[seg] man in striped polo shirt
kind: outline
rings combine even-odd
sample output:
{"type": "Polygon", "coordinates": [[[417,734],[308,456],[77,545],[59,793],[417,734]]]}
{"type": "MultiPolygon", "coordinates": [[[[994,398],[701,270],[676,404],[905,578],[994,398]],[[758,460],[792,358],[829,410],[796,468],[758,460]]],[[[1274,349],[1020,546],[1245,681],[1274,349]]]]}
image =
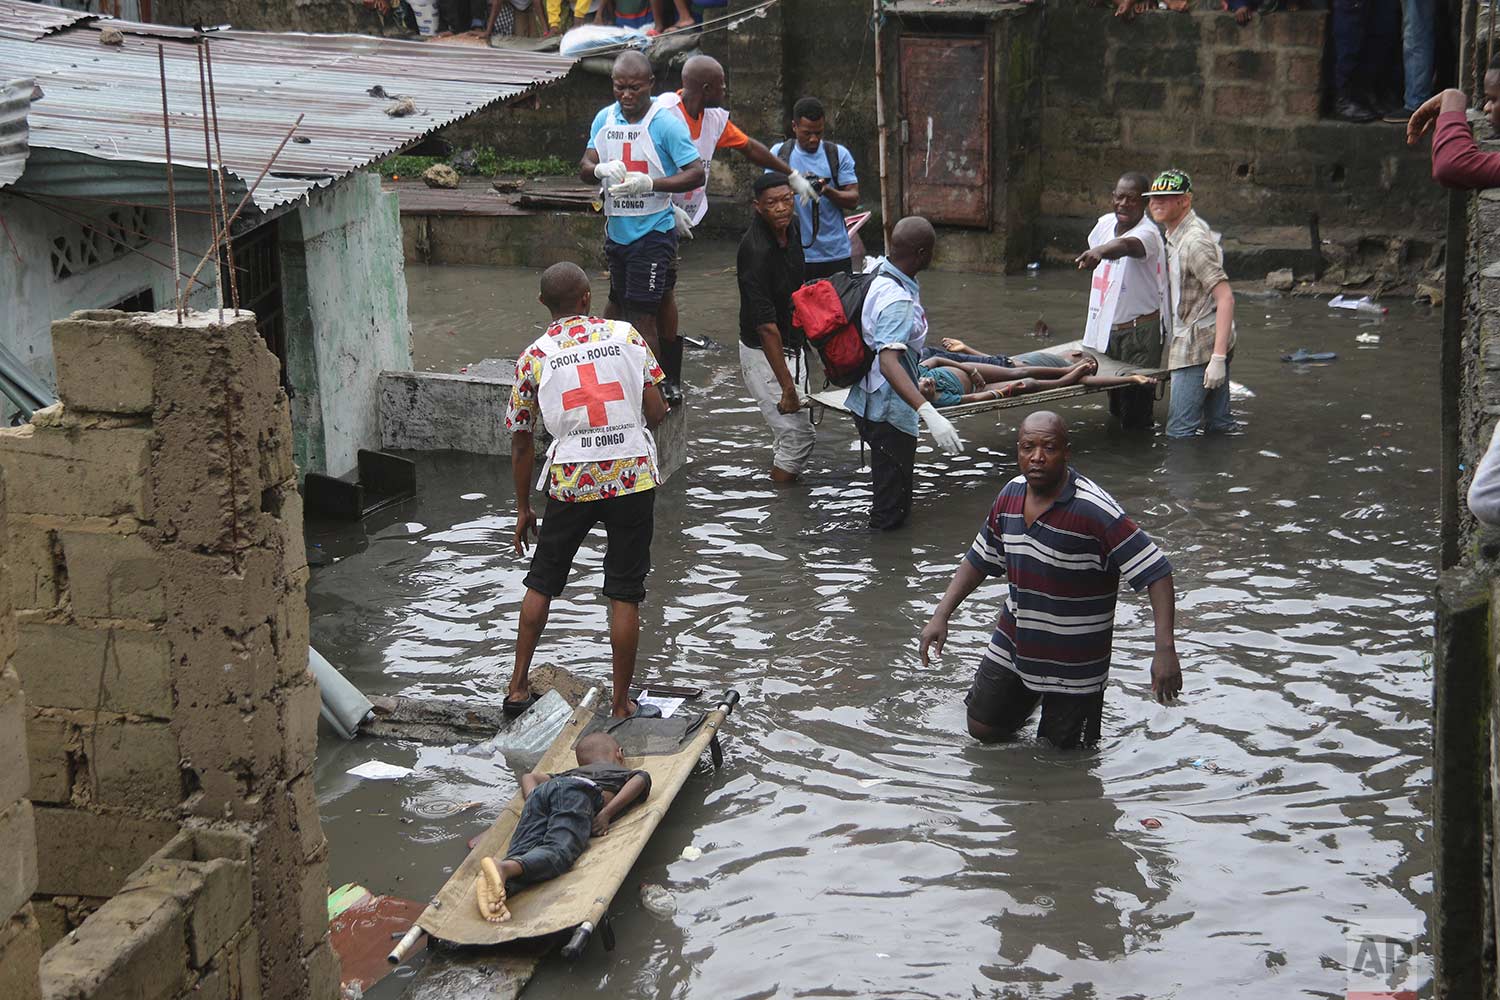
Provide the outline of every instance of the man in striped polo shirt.
{"type": "Polygon", "coordinates": [[[1180,693],[1182,680],[1174,639],[1175,601],[1171,566],[1158,548],[1105,491],[1069,467],[1070,449],[1066,423],[1053,412],[1029,414],[1018,432],[1018,463],[1022,474],[1006,484],[921,637],[922,662],[942,652],[952,611],[988,576],[1004,575],[1010,587],[996,627],[966,700],[970,735],[985,743],[1007,739],[1022,727],[1040,701],[1042,708],[1038,736],[1064,749],[1092,745],[1099,740],[1104,688],[1110,666],[1115,607],[1121,577],[1150,596],[1155,625],[1155,652],[1150,670],[1155,700],[1165,705],[1180,693]]]}

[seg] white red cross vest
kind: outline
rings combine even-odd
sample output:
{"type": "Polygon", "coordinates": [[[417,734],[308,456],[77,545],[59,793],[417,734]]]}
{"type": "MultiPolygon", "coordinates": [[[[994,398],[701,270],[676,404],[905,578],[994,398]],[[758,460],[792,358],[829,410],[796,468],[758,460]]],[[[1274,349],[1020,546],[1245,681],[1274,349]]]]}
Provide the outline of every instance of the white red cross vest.
{"type": "MultiPolygon", "coordinates": [[[[687,213],[692,225],[697,225],[707,212],[706,184],[713,158],[719,142],[730,121],[730,112],[723,108],[705,108],[702,117],[700,134],[692,141],[700,156],[705,173],[705,184],[689,192],[673,194],[671,201],[687,213]]],[[[657,102],[667,108],[678,108],[686,125],[687,114],[679,94],[669,93],[657,98],[657,102]]]]}
{"type": "Polygon", "coordinates": [[[608,338],[564,348],[554,336],[543,336],[537,343],[544,356],[538,394],[544,425],[554,439],[546,463],[602,462],[648,456],[655,465],[655,442],[645,423],[641,401],[648,350],[626,339],[632,327],[626,322],[583,317],[571,322],[586,324],[592,330],[606,329],[608,338]]]}
{"type": "MultiPolygon", "coordinates": [[[[624,162],[630,171],[645,173],[655,181],[666,177],[656,145],[648,132],[648,125],[663,106],[659,97],[639,122],[629,123],[618,117],[618,107],[613,105],[595,139],[594,146],[601,163],[616,160],[624,162]]],[[[609,184],[603,186],[603,211],[606,216],[639,216],[656,214],[669,209],[671,194],[655,191],[639,196],[616,197],[609,194],[609,184]]]]}

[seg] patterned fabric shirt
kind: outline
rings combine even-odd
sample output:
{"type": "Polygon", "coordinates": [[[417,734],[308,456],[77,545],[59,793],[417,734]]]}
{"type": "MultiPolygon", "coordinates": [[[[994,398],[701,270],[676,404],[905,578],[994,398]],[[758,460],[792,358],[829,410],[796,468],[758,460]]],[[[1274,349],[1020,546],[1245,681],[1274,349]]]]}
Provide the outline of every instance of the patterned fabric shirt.
{"type": "Polygon", "coordinates": [[[1110,667],[1115,607],[1121,576],[1137,591],[1172,573],[1171,565],[1154,543],[1101,487],[1069,468],[1064,488],[1056,501],[1027,528],[1023,512],[1027,489],[1025,476],[1017,476],[1003,488],[965,559],[985,576],[1002,575],[1008,579],[1009,591],[984,660],[1012,671],[1033,691],[1081,694],[1102,690],[1110,667]]]}
{"type": "MultiPolygon", "coordinates": [[[[554,321],[539,340],[528,348],[517,361],[516,376],[506,417],[506,427],[512,431],[536,431],[541,415],[538,394],[545,355],[538,345],[542,339],[552,338],[561,349],[612,338],[611,323],[619,322],[593,317],[573,316],[554,321]]],[[[562,501],[584,502],[653,489],[656,484],[657,469],[649,455],[611,461],[551,464],[549,472],[549,496],[562,501]]],[[[646,349],[645,378],[652,384],[660,384],[665,375],[641,336],[632,326],[627,335],[628,342],[646,349]]]]}
{"type": "Polygon", "coordinates": [[[1215,334],[1215,306],[1211,291],[1214,286],[1228,278],[1223,268],[1223,253],[1209,226],[1194,211],[1190,210],[1176,228],[1166,236],[1170,299],[1175,308],[1169,310],[1172,316],[1169,367],[1173,369],[1207,364],[1212,357],[1215,334]]]}

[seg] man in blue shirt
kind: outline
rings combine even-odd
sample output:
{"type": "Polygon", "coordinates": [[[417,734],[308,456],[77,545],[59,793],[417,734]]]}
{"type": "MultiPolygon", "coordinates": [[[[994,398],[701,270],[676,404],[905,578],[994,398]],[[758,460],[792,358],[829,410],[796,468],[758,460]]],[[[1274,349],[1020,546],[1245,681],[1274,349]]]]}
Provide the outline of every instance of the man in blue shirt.
{"type": "Polygon", "coordinates": [[[628,50],[617,56],[611,72],[616,103],[601,110],[593,119],[589,143],[579,167],[584,183],[601,183],[606,227],[605,252],[610,272],[609,302],[604,317],[629,321],[648,342],[668,377],[662,392],[671,406],[681,404],[681,341],[661,342],[658,337],[658,313],[673,307],[678,239],[670,195],[694,190],[705,183],[705,169],[680,114],[659,112],[663,108],[650,96],[654,77],[649,61],[638,51],[628,50]]]}
{"type": "Polygon", "coordinates": [[[804,242],[805,280],[810,281],[851,270],[851,241],[845,226],[843,212],[858,207],[859,193],[854,159],[847,149],[822,137],[826,126],[824,107],[815,97],[803,97],[794,104],[792,119],[793,142],[783,141],[773,149],[774,155],[782,157],[792,169],[808,179],[821,197],[815,202],[800,197],[797,202],[799,225],[804,242]]]}
{"type": "Polygon", "coordinates": [[[851,388],[846,401],[863,441],[870,448],[873,492],[870,526],[879,531],[902,527],[911,511],[915,453],[921,418],[940,447],[949,454],[961,453],[964,445],[951,423],[920,393],[918,363],[928,329],[915,276],[930,265],[935,248],[936,232],[926,219],[914,216],[900,220],[892,230],[888,257],[867,260],[865,270],[879,273],[869,286],[861,315],[861,329],[865,342],[877,355],[866,376],[851,388]]]}

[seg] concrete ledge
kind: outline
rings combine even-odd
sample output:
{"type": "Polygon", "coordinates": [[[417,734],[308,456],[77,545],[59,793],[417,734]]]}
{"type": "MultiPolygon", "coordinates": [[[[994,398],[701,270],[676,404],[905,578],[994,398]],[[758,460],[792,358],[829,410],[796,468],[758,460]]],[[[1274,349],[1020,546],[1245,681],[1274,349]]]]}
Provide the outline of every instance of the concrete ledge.
{"type": "MultiPolygon", "coordinates": [[[[382,447],[390,450],[421,451],[451,450],[490,455],[509,455],[511,436],[504,421],[514,377],[501,373],[507,366],[485,361],[484,368],[493,375],[454,375],[424,372],[382,372],[379,380],[382,447]]],[[[686,407],[677,407],[655,431],[661,482],[666,482],[686,461],[688,446],[686,407]]],[[[546,442],[538,441],[539,456],[546,442]]]]}

